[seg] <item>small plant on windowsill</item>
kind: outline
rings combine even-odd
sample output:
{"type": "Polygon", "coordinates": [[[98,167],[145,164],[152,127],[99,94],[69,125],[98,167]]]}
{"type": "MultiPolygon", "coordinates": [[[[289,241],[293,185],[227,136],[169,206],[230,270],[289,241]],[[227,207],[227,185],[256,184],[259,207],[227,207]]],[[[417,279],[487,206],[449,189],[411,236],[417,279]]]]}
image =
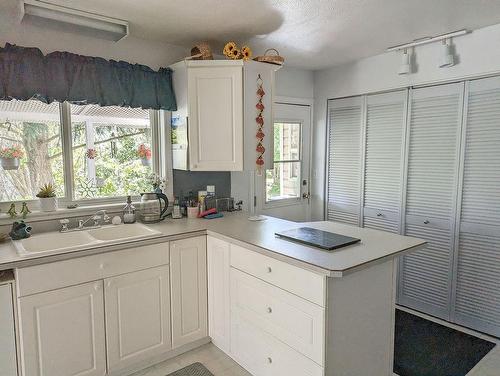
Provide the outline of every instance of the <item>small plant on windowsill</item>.
{"type": "Polygon", "coordinates": [[[48,183],[41,187],[40,190],[36,196],[39,198],[40,204],[40,210],[43,212],[50,212],[58,210],[58,204],[55,189],[52,184],[48,183]]]}
{"type": "Polygon", "coordinates": [[[140,159],[143,166],[150,166],[151,164],[151,160],[152,154],[151,149],[144,144],[142,144],[138,147],[137,154],[140,159]]]}
{"type": "Polygon", "coordinates": [[[20,164],[20,160],[24,155],[24,153],[20,146],[17,145],[12,147],[7,147],[0,149],[0,159],[1,165],[4,170],[17,170],[20,164]]]}

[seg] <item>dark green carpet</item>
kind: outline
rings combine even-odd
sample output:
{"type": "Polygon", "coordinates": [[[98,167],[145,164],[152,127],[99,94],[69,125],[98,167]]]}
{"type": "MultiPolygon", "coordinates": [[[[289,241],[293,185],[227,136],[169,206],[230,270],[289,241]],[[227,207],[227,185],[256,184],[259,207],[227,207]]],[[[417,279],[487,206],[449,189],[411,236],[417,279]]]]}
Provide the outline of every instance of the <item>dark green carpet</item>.
{"type": "Polygon", "coordinates": [[[395,348],[394,367],[394,372],[401,376],[464,376],[493,348],[495,344],[416,316],[400,310],[396,310],[395,348]]]}
{"type": "Polygon", "coordinates": [[[200,363],[193,363],[193,364],[174,372],[166,376],[214,376],[213,374],[200,363]]]}

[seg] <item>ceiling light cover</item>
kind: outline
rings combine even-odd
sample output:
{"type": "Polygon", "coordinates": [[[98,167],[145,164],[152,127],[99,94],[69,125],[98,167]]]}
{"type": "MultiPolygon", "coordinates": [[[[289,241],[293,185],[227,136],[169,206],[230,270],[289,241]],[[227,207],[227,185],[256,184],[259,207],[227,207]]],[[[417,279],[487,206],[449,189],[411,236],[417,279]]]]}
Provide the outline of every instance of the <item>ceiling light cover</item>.
{"type": "Polygon", "coordinates": [[[23,22],[30,22],[42,27],[49,27],[61,31],[85,34],[94,37],[107,40],[118,41],[125,37],[129,34],[129,27],[128,22],[112,18],[99,15],[36,0],[24,0],[24,7],[23,22]]]}

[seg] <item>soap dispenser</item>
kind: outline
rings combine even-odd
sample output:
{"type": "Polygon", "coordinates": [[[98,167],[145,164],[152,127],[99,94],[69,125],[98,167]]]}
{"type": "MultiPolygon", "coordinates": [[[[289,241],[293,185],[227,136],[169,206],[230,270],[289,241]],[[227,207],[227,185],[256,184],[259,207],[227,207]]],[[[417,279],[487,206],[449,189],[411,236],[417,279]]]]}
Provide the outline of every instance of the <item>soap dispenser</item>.
{"type": "Polygon", "coordinates": [[[132,201],[131,196],[127,196],[127,203],[123,210],[123,222],[126,224],[136,223],[136,218],[135,207],[132,203],[132,201]]]}

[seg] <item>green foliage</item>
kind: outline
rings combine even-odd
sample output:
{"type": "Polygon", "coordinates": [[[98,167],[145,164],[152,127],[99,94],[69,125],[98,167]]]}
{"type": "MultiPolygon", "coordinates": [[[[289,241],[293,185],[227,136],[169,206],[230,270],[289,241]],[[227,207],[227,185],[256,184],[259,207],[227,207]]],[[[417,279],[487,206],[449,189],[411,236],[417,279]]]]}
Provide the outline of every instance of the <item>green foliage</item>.
{"type": "Polygon", "coordinates": [[[41,187],[37,195],[36,196],[40,198],[47,198],[56,197],[56,191],[54,187],[51,183],[48,183],[41,187]]]}

